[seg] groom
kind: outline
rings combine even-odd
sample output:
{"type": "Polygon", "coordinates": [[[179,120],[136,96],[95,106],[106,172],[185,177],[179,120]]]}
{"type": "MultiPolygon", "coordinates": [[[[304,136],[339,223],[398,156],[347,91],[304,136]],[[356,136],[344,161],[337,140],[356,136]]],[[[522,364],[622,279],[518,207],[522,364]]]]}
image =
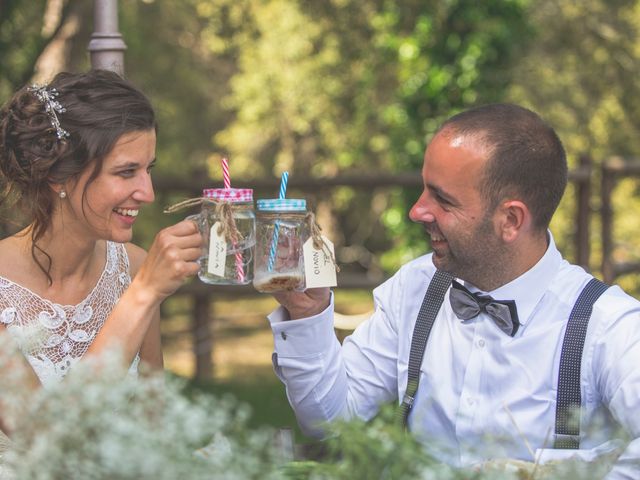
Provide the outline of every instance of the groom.
{"type": "Polygon", "coordinates": [[[554,130],[534,113],[516,105],[496,104],[470,109],[451,118],[442,125],[426,149],[422,174],[425,189],[409,213],[412,220],[422,224],[434,251],[405,265],[389,280],[374,290],[375,313],[340,345],[333,332],[333,294],[325,288],[276,295],[281,307],[269,316],[275,341],[274,369],[284,383],[299,422],[307,433],[321,435],[325,423],[350,417],[372,418],[384,402],[402,402],[407,426],[434,456],[454,465],[468,465],[499,457],[533,461],[520,431],[544,460],[577,454],[586,459],[621,448],[610,432],[621,424],[632,437],[607,479],[640,478],[640,303],[616,286],[608,288],[582,269],[563,260],[548,226],[567,185],[567,164],[564,149],[554,130]],[[581,407],[579,425],[571,422],[567,414],[572,404],[581,407]]]}

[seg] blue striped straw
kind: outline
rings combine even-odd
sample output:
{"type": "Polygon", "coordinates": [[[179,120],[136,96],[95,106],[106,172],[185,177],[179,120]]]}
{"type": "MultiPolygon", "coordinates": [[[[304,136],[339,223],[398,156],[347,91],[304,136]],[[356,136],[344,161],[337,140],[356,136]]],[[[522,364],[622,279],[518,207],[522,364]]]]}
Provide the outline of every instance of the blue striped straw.
{"type": "Polygon", "coordinates": [[[279,199],[285,199],[287,186],[288,178],[289,175],[287,171],[286,171],[282,173],[279,194],[279,199]]]}
{"type": "MultiPolygon", "coordinates": [[[[277,219],[274,224],[274,229],[271,247],[270,250],[268,262],[268,272],[272,271],[274,266],[276,254],[279,235],[279,229],[280,223],[277,219]]],[[[279,194],[279,200],[285,199],[288,179],[288,172],[286,171],[282,173],[279,194]]]]}

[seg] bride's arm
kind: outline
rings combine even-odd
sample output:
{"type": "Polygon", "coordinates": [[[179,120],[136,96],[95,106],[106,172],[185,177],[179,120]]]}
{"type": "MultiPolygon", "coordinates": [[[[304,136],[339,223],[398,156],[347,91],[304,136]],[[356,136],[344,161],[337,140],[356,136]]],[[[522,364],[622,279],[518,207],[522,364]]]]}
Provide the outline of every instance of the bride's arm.
{"type": "Polygon", "coordinates": [[[144,339],[140,349],[140,359],[145,365],[153,370],[162,370],[164,367],[163,356],[161,344],[160,319],[160,313],[158,308],[153,316],[153,318],[144,339]]]}
{"type": "Polygon", "coordinates": [[[129,287],[123,294],[87,352],[89,356],[99,354],[115,343],[125,356],[125,360],[131,362],[144,345],[145,351],[152,350],[156,354],[150,354],[148,358],[155,358],[158,363],[159,347],[159,326],[157,321],[161,302],[178,288],[186,278],[196,274],[199,268],[197,261],[201,252],[202,238],[195,223],[191,221],[183,221],[159,232],[129,287]],[[147,338],[148,332],[151,337],[147,338]]]}
{"type": "MultiPolygon", "coordinates": [[[[164,366],[161,343],[160,324],[160,311],[158,307],[153,314],[153,318],[145,335],[139,352],[141,361],[146,367],[150,367],[153,370],[162,370],[164,366]]],[[[131,277],[134,279],[147,255],[145,250],[133,244],[127,244],[126,248],[129,260],[131,277]]]]}

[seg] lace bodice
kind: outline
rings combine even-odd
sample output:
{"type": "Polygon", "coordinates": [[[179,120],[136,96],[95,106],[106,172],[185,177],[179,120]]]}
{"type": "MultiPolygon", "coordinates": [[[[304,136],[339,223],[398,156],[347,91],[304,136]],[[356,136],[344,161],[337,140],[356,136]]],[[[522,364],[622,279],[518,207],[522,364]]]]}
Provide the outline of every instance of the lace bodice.
{"type": "Polygon", "coordinates": [[[84,355],[120,297],[131,282],[128,257],[124,245],[107,241],[107,252],[104,270],[94,288],[84,300],[77,305],[60,305],[40,297],[30,290],[0,276],[0,322],[6,326],[7,330],[19,344],[21,350],[44,386],[59,382],[73,365],[84,355]]]}

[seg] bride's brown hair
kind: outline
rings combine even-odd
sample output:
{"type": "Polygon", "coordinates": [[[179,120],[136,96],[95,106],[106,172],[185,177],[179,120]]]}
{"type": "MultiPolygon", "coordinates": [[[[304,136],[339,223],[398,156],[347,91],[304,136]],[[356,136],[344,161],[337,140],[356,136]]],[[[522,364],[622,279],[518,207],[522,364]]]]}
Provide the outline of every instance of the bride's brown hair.
{"type": "Polygon", "coordinates": [[[68,133],[68,137],[60,139],[52,122],[52,114],[47,112],[45,104],[28,85],[19,90],[0,111],[0,181],[3,187],[0,197],[0,205],[18,204],[31,224],[32,256],[50,282],[51,257],[38,246],[38,242],[50,226],[56,195],[51,186],[77,179],[88,167],[92,170],[84,191],[100,172],[103,160],[111,151],[120,137],[131,132],[157,129],[155,114],[149,100],[140,90],[117,74],[106,70],[92,70],[85,73],[58,73],[46,87],[47,91],[57,90],[56,100],[64,110],[56,114],[61,128],[68,133]],[[45,265],[37,258],[36,251],[42,252],[47,260],[45,265]]]}

